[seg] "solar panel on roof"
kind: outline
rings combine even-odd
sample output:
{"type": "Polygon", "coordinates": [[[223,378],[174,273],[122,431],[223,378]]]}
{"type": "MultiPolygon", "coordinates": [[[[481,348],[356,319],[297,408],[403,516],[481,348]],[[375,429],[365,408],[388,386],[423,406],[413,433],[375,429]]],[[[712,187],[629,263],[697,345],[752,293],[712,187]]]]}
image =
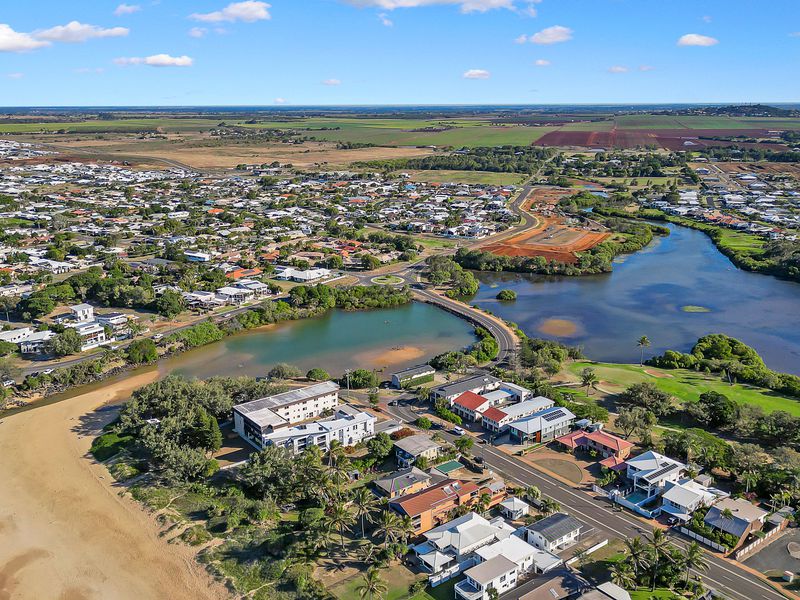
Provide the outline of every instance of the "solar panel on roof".
{"type": "Polygon", "coordinates": [[[550,422],[557,419],[565,417],[563,411],[554,411],[549,413],[541,415],[545,421],[550,422]]]}
{"type": "Polygon", "coordinates": [[[646,476],[647,480],[652,480],[676,468],[677,467],[671,464],[661,468],[653,473],[646,476]]]}

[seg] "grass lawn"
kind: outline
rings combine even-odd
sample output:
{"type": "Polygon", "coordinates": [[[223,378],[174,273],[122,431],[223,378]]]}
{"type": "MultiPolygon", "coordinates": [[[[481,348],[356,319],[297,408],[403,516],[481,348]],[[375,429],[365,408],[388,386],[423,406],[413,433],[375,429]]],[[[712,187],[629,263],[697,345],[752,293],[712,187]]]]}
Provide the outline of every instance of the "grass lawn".
{"type": "MultiPolygon", "coordinates": [[[[423,579],[423,576],[415,574],[403,565],[393,564],[389,568],[380,570],[381,578],[387,583],[388,591],[384,600],[409,600],[409,586],[418,579],[423,579]]],[[[363,584],[362,576],[357,576],[330,590],[333,595],[342,600],[351,600],[359,597],[358,588],[363,584]]],[[[428,600],[424,592],[415,596],[413,600],[428,600]]],[[[452,588],[450,594],[448,598],[452,598],[452,588]]]]}
{"type": "Polygon", "coordinates": [[[629,591],[631,600],[641,600],[662,599],[669,600],[681,598],[682,597],[667,589],[657,589],[654,591],[646,590],[629,591]]]}
{"type": "Polygon", "coordinates": [[[722,234],[720,241],[720,246],[727,247],[742,252],[746,252],[755,255],[761,254],[765,244],[765,240],[755,235],[725,228],[721,228],[722,234]]]}
{"type": "Polygon", "coordinates": [[[454,587],[461,577],[456,577],[434,588],[429,587],[409,600],[452,600],[454,597],[454,587]]]}
{"type": "Polygon", "coordinates": [[[90,451],[96,460],[102,462],[116,455],[127,447],[128,444],[133,440],[133,436],[121,436],[115,432],[108,432],[96,438],[93,442],[90,451]]]}
{"type": "Polygon", "coordinates": [[[416,171],[409,171],[411,181],[438,183],[453,183],[499,185],[521,185],[527,179],[527,175],[512,173],[501,173],[482,171],[433,170],[418,170],[416,171]]]}
{"type": "Polygon", "coordinates": [[[715,391],[725,395],[740,404],[751,404],[759,406],[766,412],[772,412],[776,410],[783,410],[795,416],[800,416],[800,401],[782,396],[770,390],[749,385],[738,384],[730,385],[715,375],[708,375],[689,370],[664,370],[625,364],[601,363],[594,363],[590,361],[580,361],[569,364],[567,368],[570,374],[579,377],[583,368],[590,367],[594,369],[601,382],[599,387],[613,393],[621,392],[630,385],[646,381],[654,384],[659,388],[682,401],[697,401],[702,393],[709,391],[715,391]],[[659,377],[649,374],[644,370],[664,375],[659,377]]]}

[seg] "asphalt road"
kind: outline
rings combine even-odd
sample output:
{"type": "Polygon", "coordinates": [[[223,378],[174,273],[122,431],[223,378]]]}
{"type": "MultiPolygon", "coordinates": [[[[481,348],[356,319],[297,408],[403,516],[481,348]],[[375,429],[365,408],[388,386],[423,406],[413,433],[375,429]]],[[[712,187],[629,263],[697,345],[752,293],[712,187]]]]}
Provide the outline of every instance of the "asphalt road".
{"type": "MultiPolygon", "coordinates": [[[[507,480],[526,487],[535,485],[547,496],[559,502],[565,511],[610,537],[625,539],[649,533],[649,527],[627,511],[617,511],[606,499],[597,499],[570,487],[487,444],[474,444],[472,451],[473,455],[482,457],[488,468],[501,475],[507,480]]],[[[707,571],[698,573],[708,586],[734,600],[785,600],[785,596],[733,563],[707,552],[706,557],[709,567],[707,571]]],[[[388,412],[393,416],[407,422],[414,422],[418,415],[408,406],[388,406],[388,412]]],[[[683,536],[669,531],[670,540],[677,546],[684,547],[689,543],[683,536]]],[[[445,439],[451,441],[457,436],[439,431],[445,439]]],[[[531,591],[525,586],[524,591],[531,591]]]]}

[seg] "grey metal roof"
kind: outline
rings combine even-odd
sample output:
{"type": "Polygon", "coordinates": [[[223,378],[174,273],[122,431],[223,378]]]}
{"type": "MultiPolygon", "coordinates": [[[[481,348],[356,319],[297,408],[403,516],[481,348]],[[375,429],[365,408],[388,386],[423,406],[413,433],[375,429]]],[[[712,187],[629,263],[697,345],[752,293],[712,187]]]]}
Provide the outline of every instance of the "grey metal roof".
{"type": "Polygon", "coordinates": [[[582,522],[572,516],[562,513],[555,513],[528,526],[529,530],[539,533],[548,540],[556,540],[584,527],[582,522]]]}
{"type": "Polygon", "coordinates": [[[405,469],[398,470],[384,477],[375,480],[375,485],[387,492],[402,490],[416,483],[429,481],[431,476],[418,468],[412,466],[405,469]]]}
{"type": "Polygon", "coordinates": [[[483,585],[487,584],[506,573],[517,569],[517,564],[504,556],[498,555],[467,570],[464,574],[483,585]]]}
{"type": "Polygon", "coordinates": [[[235,406],[234,409],[238,412],[244,415],[249,415],[264,409],[272,409],[311,399],[338,391],[339,385],[332,381],[325,381],[320,383],[255,400],[235,406]]]}
{"type": "Polygon", "coordinates": [[[427,364],[424,364],[407,368],[397,372],[393,373],[393,376],[396,376],[400,379],[406,378],[410,378],[424,374],[428,373],[435,372],[434,368],[427,364]]]}
{"type": "Polygon", "coordinates": [[[488,374],[484,373],[435,388],[434,392],[443,396],[449,396],[458,394],[491,384],[500,382],[500,380],[488,374]]]}

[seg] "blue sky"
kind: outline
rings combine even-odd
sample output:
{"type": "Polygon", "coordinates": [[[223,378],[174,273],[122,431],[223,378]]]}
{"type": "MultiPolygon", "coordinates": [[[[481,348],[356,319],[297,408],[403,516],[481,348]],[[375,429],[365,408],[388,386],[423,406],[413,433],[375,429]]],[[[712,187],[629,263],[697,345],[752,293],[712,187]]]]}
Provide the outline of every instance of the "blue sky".
{"type": "Polygon", "coordinates": [[[26,0],[22,2],[5,1],[0,12],[0,106],[106,105],[401,104],[726,102],[800,102],[800,0],[281,0],[232,2],[224,0],[127,0],[125,4],[103,0],[26,0]]]}

